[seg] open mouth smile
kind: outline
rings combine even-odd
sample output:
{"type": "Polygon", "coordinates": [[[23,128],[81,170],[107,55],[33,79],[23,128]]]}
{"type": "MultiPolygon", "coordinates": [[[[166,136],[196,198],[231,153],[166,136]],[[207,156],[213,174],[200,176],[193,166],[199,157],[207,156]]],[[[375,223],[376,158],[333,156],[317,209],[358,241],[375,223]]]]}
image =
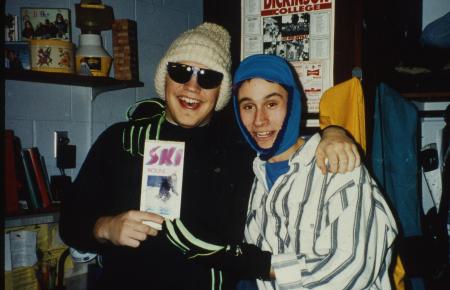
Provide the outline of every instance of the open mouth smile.
{"type": "Polygon", "coordinates": [[[275,134],[275,131],[261,131],[259,132],[253,132],[253,134],[256,138],[261,139],[265,139],[269,138],[275,134]]]}
{"type": "Polygon", "coordinates": [[[195,99],[184,96],[179,96],[181,97],[178,97],[179,102],[183,108],[195,110],[193,109],[197,109],[200,106],[201,102],[200,100],[195,99]]]}

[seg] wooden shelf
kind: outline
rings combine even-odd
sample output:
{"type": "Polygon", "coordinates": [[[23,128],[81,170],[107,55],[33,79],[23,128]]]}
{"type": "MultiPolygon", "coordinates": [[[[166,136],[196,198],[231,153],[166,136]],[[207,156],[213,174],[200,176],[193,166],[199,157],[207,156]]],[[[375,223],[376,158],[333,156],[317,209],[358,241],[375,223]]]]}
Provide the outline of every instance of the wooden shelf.
{"type": "Polygon", "coordinates": [[[416,101],[427,102],[441,102],[450,101],[450,91],[444,91],[440,92],[409,92],[401,93],[401,95],[410,100],[416,101]]]}
{"type": "Polygon", "coordinates": [[[118,80],[108,77],[98,77],[77,75],[75,74],[61,73],[41,72],[28,70],[16,71],[6,69],[2,74],[6,80],[12,80],[32,82],[48,83],[66,85],[89,87],[93,88],[93,99],[99,94],[106,91],[114,90],[137,87],[144,87],[143,83],[137,80],[118,80]]]}
{"type": "Polygon", "coordinates": [[[55,209],[45,211],[24,213],[19,215],[11,216],[5,216],[5,228],[9,228],[23,226],[33,225],[37,224],[54,223],[59,221],[59,210],[55,209]]]}

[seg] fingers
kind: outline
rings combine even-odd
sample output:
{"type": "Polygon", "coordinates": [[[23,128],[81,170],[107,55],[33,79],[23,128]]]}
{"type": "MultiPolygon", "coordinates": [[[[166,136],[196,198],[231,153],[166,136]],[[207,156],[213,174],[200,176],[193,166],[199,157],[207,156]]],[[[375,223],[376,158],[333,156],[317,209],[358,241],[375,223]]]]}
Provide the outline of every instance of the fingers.
{"type": "Polygon", "coordinates": [[[348,158],[347,171],[351,171],[350,172],[354,170],[356,163],[356,159],[353,151],[351,147],[350,151],[349,158],[348,158]]]}
{"type": "Polygon", "coordinates": [[[139,247],[140,243],[140,241],[130,238],[126,239],[122,245],[127,246],[134,248],[135,248],[139,247]]]}
{"type": "Polygon", "coordinates": [[[131,247],[137,247],[139,246],[141,242],[146,240],[147,236],[146,232],[142,232],[137,230],[129,229],[131,230],[123,235],[122,242],[126,245],[127,245],[131,247]]]}
{"type": "Polygon", "coordinates": [[[345,130],[339,127],[331,126],[323,130],[322,134],[322,138],[318,146],[316,151],[317,165],[323,173],[325,173],[323,164],[326,164],[326,159],[328,159],[327,170],[332,173],[342,173],[352,171],[361,164],[361,158],[357,147],[354,140],[348,136],[345,130]]]}
{"type": "Polygon", "coordinates": [[[142,217],[142,221],[150,221],[158,224],[162,224],[164,221],[164,217],[161,216],[157,214],[148,212],[139,212],[142,213],[141,219],[142,217]]]}
{"type": "Polygon", "coordinates": [[[345,153],[345,157],[344,158],[344,154],[340,155],[339,166],[339,171],[340,173],[349,172],[353,171],[353,170],[361,165],[360,155],[357,146],[354,144],[345,144],[344,149],[345,153]]]}
{"type": "Polygon", "coordinates": [[[328,154],[328,172],[332,173],[336,173],[338,172],[339,164],[339,160],[338,155],[333,152],[328,154]]]}
{"type": "Polygon", "coordinates": [[[327,169],[327,165],[325,164],[329,161],[325,158],[325,155],[323,151],[318,148],[316,154],[316,159],[317,165],[323,174],[325,174],[327,169]]]}
{"type": "Polygon", "coordinates": [[[360,157],[358,149],[356,145],[354,144],[352,144],[348,150],[348,154],[347,152],[348,158],[348,164],[347,171],[351,172],[352,171],[356,168],[360,166],[360,157]]]}
{"type": "Polygon", "coordinates": [[[152,236],[157,236],[158,234],[158,230],[149,226],[147,230],[147,233],[145,234],[152,236]]]}
{"type": "Polygon", "coordinates": [[[348,154],[348,150],[345,148],[349,146],[346,146],[344,145],[341,149],[337,154],[338,158],[337,165],[337,172],[342,173],[346,172],[348,167],[349,161],[348,162],[349,157],[348,154]]]}
{"type": "Polygon", "coordinates": [[[360,154],[356,145],[350,138],[345,136],[341,138],[333,137],[333,141],[330,136],[327,140],[323,139],[319,144],[316,151],[316,155],[317,165],[324,175],[326,170],[331,173],[343,173],[352,171],[361,164],[360,154]]]}
{"type": "Polygon", "coordinates": [[[131,227],[136,234],[136,238],[142,241],[146,239],[147,237],[145,236],[149,235],[156,236],[157,230],[150,226],[141,222],[138,222],[138,223],[131,225],[131,227]]]}
{"type": "Polygon", "coordinates": [[[147,235],[152,236],[157,236],[158,230],[142,222],[152,222],[158,224],[162,224],[164,220],[162,216],[152,213],[140,211],[129,211],[132,217],[130,226],[131,226],[134,232],[132,237],[138,240],[143,241],[147,238],[147,235]]]}
{"type": "Polygon", "coordinates": [[[328,145],[325,149],[319,148],[317,149],[316,156],[317,165],[324,175],[327,171],[331,173],[340,173],[351,172],[356,168],[360,166],[360,157],[359,152],[355,144],[341,143],[334,143],[328,145]]]}
{"type": "Polygon", "coordinates": [[[342,173],[354,171],[357,161],[359,165],[359,155],[357,149],[357,147],[353,144],[344,143],[342,147],[338,153],[338,167],[337,172],[342,173]]]}
{"type": "Polygon", "coordinates": [[[138,222],[150,221],[158,224],[162,224],[164,220],[165,219],[161,216],[157,214],[143,211],[132,210],[127,212],[127,218],[138,222]]]}
{"type": "Polygon", "coordinates": [[[148,236],[156,236],[159,231],[151,227],[140,222],[130,222],[123,230],[119,239],[120,244],[136,248],[144,241],[146,240],[148,236]]]}
{"type": "Polygon", "coordinates": [[[163,217],[156,214],[133,210],[132,211],[128,211],[119,215],[111,217],[100,218],[98,222],[98,231],[97,229],[99,240],[108,240],[114,244],[119,245],[133,247],[138,247],[142,241],[146,240],[148,236],[156,236],[158,232],[157,229],[143,223],[143,221],[150,221],[159,224],[163,223],[163,217]]]}
{"type": "Polygon", "coordinates": [[[124,218],[127,215],[122,216],[118,216],[113,218],[113,220],[110,226],[110,230],[109,239],[113,244],[117,245],[135,247],[139,246],[140,241],[145,240],[146,235],[139,230],[140,226],[140,223],[132,220],[124,218]]]}
{"type": "Polygon", "coordinates": [[[355,157],[355,163],[354,168],[356,168],[360,166],[361,164],[361,157],[358,149],[356,145],[353,144],[352,146],[352,150],[353,154],[355,157]]]}

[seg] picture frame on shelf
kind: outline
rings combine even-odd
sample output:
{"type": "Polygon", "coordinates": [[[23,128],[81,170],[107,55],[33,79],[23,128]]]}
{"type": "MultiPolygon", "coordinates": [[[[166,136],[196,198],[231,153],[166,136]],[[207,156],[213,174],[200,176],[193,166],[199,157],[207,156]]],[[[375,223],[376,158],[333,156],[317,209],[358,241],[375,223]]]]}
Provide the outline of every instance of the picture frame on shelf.
{"type": "Polygon", "coordinates": [[[4,54],[5,68],[16,71],[23,70],[30,70],[31,66],[30,65],[30,59],[29,46],[27,42],[5,42],[4,47],[5,52],[4,54]]]}
{"type": "Polygon", "coordinates": [[[5,31],[5,36],[4,41],[17,41],[19,40],[18,25],[18,15],[6,14],[5,17],[4,27],[5,31]]]}
{"type": "Polygon", "coordinates": [[[20,40],[25,41],[33,39],[56,39],[71,42],[71,14],[70,9],[64,8],[47,8],[25,7],[20,7],[20,21],[21,27],[20,40]]]}

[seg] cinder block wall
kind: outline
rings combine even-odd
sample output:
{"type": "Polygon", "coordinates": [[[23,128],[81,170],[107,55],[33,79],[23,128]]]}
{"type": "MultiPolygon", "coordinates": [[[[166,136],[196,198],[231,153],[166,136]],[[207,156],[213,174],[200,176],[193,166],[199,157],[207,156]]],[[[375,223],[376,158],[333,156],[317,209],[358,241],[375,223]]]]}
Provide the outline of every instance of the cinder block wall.
{"type": "MultiPolygon", "coordinates": [[[[139,68],[140,80],[146,85],[143,87],[104,92],[93,99],[92,90],[87,87],[82,87],[18,81],[5,81],[5,128],[14,130],[16,135],[21,139],[23,148],[37,146],[45,158],[50,176],[59,174],[53,154],[53,131],[68,131],[70,143],[77,146],[77,168],[65,172],[75,178],[82,163],[90,147],[101,132],[110,125],[116,122],[125,120],[125,113],[128,107],[136,101],[156,96],[153,85],[154,70],[161,57],[174,38],[180,33],[201,23],[203,18],[203,0],[102,0],[104,4],[113,7],[115,19],[132,19],[138,22],[138,40],[139,68]]],[[[78,46],[80,30],[75,27],[75,5],[81,1],[75,0],[58,1],[50,0],[6,0],[6,12],[16,15],[20,15],[20,7],[44,7],[67,8],[71,9],[72,42],[78,46]]],[[[104,46],[112,56],[111,31],[104,31],[102,35],[104,46]]],[[[113,70],[109,73],[113,77],[113,70]]]]}

